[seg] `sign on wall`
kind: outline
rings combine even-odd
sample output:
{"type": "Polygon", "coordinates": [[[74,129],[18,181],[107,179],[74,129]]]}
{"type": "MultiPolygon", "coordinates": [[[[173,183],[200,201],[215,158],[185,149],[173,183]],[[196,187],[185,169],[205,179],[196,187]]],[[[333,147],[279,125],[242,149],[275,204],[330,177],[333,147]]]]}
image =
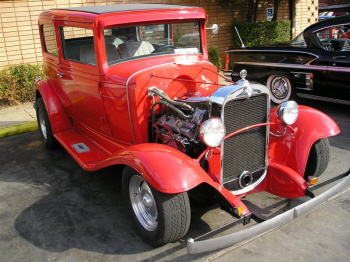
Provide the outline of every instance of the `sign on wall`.
{"type": "Polygon", "coordinates": [[[267,21],[271,21],[274,13],[274,8],[267,8],[267,21]]]}

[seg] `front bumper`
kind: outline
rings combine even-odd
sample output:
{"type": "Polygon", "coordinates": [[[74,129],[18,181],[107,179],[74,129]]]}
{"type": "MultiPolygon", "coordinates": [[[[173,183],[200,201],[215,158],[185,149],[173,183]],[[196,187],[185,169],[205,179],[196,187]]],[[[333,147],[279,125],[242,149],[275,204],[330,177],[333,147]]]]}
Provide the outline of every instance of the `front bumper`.
{"type": "Polygon", "coordinates": [[[315,207],[326,201],[347,187],[350,183],[350,168],[347,172],[337,177],[346,177],[341,182],[314,198],[279,215],[259,224],[254,225],[245,229],[231,234],[216,238],[212,239],[198,241],[189,237],[187,245],[187,250],[189,254],[194,254],[204,252],[212,251],[223,248],[231,246],[248,239],[261,234],[269,231],[291,221],[296,218],[306,213],[311,210],[315,207]]]}

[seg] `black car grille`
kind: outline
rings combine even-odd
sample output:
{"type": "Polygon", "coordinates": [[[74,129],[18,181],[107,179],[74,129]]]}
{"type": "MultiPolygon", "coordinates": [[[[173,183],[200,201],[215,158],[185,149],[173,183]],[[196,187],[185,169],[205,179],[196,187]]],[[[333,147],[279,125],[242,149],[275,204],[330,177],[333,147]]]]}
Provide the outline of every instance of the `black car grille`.
{"type": "MultiPolygon", "coordinates": [[[[229,138],[224,141],[223,154],[223,161],[222,165],[223,171],[223,184],[228,183],[224,186],[233,190],[241,188],[238,185],[238,176],[244,171],[248,171],[252,173],[253,177],[253,183],[261,176],[265,167],[267,126],[262,126],[245,131],[229,138]]],[[[246,99],[232,100],[226,103],[224,109],[224,122],[226,129],[226,135],[243,128],[256,124],[267,122],[267,95],[260,95],[246,99]]]]}

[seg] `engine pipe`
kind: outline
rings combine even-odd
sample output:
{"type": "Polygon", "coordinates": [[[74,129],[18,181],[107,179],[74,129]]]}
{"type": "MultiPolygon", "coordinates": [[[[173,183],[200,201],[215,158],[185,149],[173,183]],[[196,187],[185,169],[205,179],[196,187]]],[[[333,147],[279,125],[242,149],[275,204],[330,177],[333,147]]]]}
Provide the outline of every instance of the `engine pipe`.
{"type": "Polygon", "coordinates": [[[189,110],[192,112],[194,112],[194,109],[189,105],[183,102],[175,101],[169,98],[166,93],[165,93],[161,90],[160,90],[156,87],[153,86],[153,87],[148,88],[149,96],[152,96],[151,92],[152,93],[158,96],[162,99],[171,104],[180,108],[184,110],[189,110]]]}
{"type": "Polygon", "coordinates": [[[165,101],[160,100],[160,101],[155,102],[152,106],[152,112],[154,112],[154,107],[159,104],[163,104],[167,106],[177,113],[184,119],[188,119],[192,118],[192,115],[187,115],[184,113],[179,109],[175,106],[165,101]]]}

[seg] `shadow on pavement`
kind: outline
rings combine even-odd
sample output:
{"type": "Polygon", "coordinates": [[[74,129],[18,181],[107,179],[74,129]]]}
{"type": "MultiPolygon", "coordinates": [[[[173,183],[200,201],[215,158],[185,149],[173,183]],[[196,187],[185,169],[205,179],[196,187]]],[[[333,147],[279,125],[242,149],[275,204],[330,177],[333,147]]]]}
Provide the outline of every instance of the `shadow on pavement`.
{"type": "Polygon", "coordinates": [[[156,249],[150,246],[141,239],[135,230],[124,207],[121,188],[121,173],[119,167],[111,167],[95,172],[87,172],[80,168],[62,147],[52,150],[46,150],[40,140],[38,131],[20,135],[2,139],[0,153],[3,157],[0,163],[0,180],[15,185],[16,190],[13,194],[5,192],[6,197],[18,202],[19,211],[16,215],[12,209],[8,211],[15,216],[14,227],[20,236],[31,244],[22,248],[23,252],[30,250],[31,245],[43,250],[59,253],[74,249],[83,250],[102,254],[133,255],[131,261],[141,261],[140,256],[147,261],[167,260],[188,261],[200,258],[203,254],[192,256],[187,255],[186,244],[187,237],[197,236],[210,230],[209,225],[201,218],[209,209],[203,209],[192,214],[192,225],[187,235],[179,241],[156,249]]]}

